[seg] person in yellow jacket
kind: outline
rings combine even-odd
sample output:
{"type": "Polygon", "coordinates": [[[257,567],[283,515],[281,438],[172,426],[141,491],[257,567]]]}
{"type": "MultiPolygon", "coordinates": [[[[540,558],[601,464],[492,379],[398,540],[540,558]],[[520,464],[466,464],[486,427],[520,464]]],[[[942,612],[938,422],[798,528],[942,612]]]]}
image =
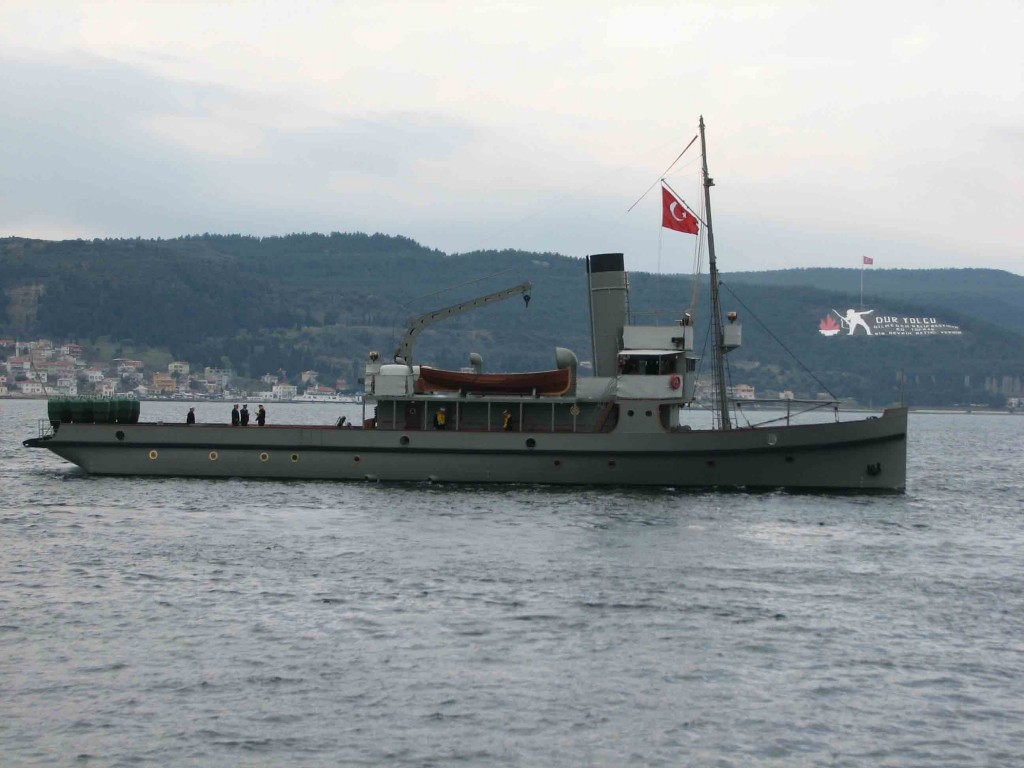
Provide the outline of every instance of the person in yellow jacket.
{"type": "Polygon", "coordinates": [[[447,426],[447,416],[445,407],[441,407],[434,417],[434,427],[438,430],[445,430],[447,426]]]}
{"type": "Polygon", "coordinates": [[[511,431],[513,427],[512,424],[512,414],[510,410],[505,410],[503,413],[502,427],[504,431],[511,431]]]}

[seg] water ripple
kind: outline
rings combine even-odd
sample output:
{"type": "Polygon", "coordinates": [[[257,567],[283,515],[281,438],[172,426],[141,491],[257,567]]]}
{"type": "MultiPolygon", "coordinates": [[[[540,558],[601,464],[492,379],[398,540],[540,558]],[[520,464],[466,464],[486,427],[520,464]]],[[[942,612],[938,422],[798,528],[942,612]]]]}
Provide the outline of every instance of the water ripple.
{"type": "Polygon", "coordinates": [[[0,407],[0,683],[5,765],[386,765],[1017,766],[1024,745],[1024,588],[1019,565],[1024,535],[1024,484],[1012,457],[1024,455],[1019,418],[911,416],[910,493],[901,498],[516,487],[92,479],[49,455],[22,450],[19,441],[34,432],[37,403],[2,403],[0,407]]]}

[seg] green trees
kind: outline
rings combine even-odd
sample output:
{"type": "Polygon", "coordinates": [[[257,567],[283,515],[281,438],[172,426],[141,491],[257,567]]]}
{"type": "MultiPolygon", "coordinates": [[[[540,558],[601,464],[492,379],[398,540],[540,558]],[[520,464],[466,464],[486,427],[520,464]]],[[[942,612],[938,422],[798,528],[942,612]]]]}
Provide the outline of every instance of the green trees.
{"type": "MultiPolygon", "coordinates": [[[[238,235],[197,235],[168,240],[37,241],[19,238],[0,238],[0,334],[94,342],[102,338],[162,349],[197,366],[230,367],[249,379],[282,368],[293,374],[316,368],[327,381],[343,375],[354,387],[369,349],[389,359],[410,317],[528,280],[535,284],[529,309],[513,299],[429,327],[417,344],[417,359],[450,369],[466,365],[471,350],[483,354],[487,370],[533,370],[553,367],[554,346],[569,346],[583,361],[591,357],[585,271],[582,261],[552,254],[500,251],[447,255],[400,236],[332,233],[263,238],[238,235]]],[[[751,383],[764,395],[788,388],[812,396],[823,389],[816,378],[838,395],[877,405],[897,400],[899,371],[905,372],[907,400],[922,406],[985,401],[985,378],[1024,377],[1024,278],[990,270],[889,271],[876,269],[869,275],[874,301],[895,311],[937,316],[965,327],[964,337],[900,338],[823,337],[818,322],[833,308],[856,305],[859,270],[794,270],[724,275],[723,309],[737,309],[744,323],[744,345],[728,357],[735,383],[751,383]]],[[[639,322],[652,322],[639,314],[656,308],[663,323],[677,319],[688,309],[692,278],[633,273],[630,305],[639,322]]],[[[697,314],[698,354],[709,325],[706,277],[697,314]]]]}

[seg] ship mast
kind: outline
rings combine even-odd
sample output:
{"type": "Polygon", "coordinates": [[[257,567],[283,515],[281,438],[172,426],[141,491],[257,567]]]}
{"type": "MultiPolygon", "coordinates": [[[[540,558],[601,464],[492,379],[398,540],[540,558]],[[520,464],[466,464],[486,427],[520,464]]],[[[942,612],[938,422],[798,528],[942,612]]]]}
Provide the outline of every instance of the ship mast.
{"type": "Polygon", "coordinates": [[[710,189],[715,183],[708,173],[704,121],[701,115],[699,123],[703,172],[703,180],[705,204],[706,229],[709,258],[709,270],[715,350],[714,356],[716,385],[720,415],[721,430],[731,430],[731,423],[728,408],[728,396],[724,365],[724,357],[725,353],[723,327],[720,304],[719,283],[714,244],[710,198],[710,189]]]}

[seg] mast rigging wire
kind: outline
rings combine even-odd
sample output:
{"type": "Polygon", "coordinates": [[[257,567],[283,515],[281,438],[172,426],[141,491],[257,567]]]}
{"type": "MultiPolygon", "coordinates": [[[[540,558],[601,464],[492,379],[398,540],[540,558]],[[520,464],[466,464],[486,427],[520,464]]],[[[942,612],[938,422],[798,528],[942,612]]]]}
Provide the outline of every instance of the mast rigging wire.
{"type": "Polygon", "coordinates": [[[638,204],[643,200],[646,196],[659,182],[664,180],[664,178],[668,173],[683,156],[694,143],[697,139],[699,135],[695,135],[680,154],[677,157],[659,177],[655,182],[651,184],[634,204],[627,209],[626,213],[628,213],[638,204]]]}
{"type": "Polygon", "coordinates": [[[768,327],[736,294],[731,288],[722,281],[719,282],[720,286],[725,288],[729,293],[744,309],[748,313],[753,317],[767,334],[782,347],[803,370],[826,392],[835,400],[836,396],[781,340],[768,327]]]}

